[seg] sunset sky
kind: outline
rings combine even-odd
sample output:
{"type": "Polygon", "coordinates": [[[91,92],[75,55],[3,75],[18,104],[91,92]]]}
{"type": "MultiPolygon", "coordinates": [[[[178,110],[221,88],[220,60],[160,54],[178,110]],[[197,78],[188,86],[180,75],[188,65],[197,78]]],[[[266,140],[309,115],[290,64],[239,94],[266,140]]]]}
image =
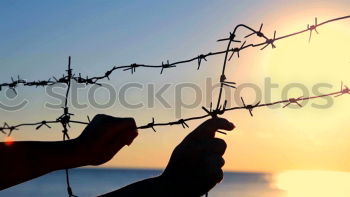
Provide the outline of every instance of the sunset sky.
{"type": "MultiPolygon", "coordinates": [[[[242,23],[258,28],[264,22],[263,32],[270,37],[276,29],[278,36],[304,29],[318,17],[318,22],[350,14],[349,0],[317,1],[304,0],[288,1],[277,0],[245,1],[231,0],[165,1],[80,1],[4,1],[0,3],[0,83],[9,82],[18,75],[27,80],[46,80],[53,76],[60,77],[65,72],[68,56],[72,56],[72,64],[75,73],[80,73],[84,76],[100,76],[113,66],[128,65],[133,63],[158,64],[167,60],[172,62],[191,58],[203,53],[225,50],[227,42],[215,42],[219,38],[227,37],[235,25],[242,23]]],[[[227,112],[224,117],[235,123],[237,129],[226,136],[219,134],[217,136],[226,140],[228,147],[225,157],[226,163],[224,169],[231,171],[266,172],[277,172],[293,170],[311,170],[350,171],[350,135],[348,107],[350,103],[350,94],[331,100],[322,99],[310,101],[302,108],[263,108],[254,110],[254,118],[246,111],[227,112]],[[332,102],[327,109],[314,108],[314,104],[323,105],[327,102],[332,102]]],[[[276,50],[269,47],[262,51],[257,48],[246,50],[229,62],[226,76],[239,84],[254,83],[259,87],[262,93],[266,92],[265,82],[267,78],[280,86],[271,90],[271,101],[280,100],[284,88],[292,83],[302,83],[313,96],[312,88],[317,84],[322,83],[330,84],[328,88],[319,89],[323,93],[338,91],[342,81],[350,86],[350,19],[320,27],[317,34],[313,33],[312,42],[308,43],[308,33],[299,36],[276,42],[276,50]]],[[[183,108],[180,116],[184,118],[203,114],[202,106],[208,106],[211,100],[204,100],[209,97],[205,84],[211,79],[215,83],[219,81],[224,55],[207,58],[198,72],[196,61],[166,70],[160,75],[160,69],[137,68],[136,73],[117,71],[112,74],[110,81],[104,81],[119,90],[124,85],[131,82],[143,84],[145,88],[141,90],[136,88],[128,90],[126,97],[131,104],[143,103],[147,106],[137,109],[128,109],[117,99],[112,107],[98,109],[87,102],[88,87],[79,90],[79,102],[89,105],[82,109],[71,108],[75,119],[86,121],[87,117],[102,113],[120,117],[134,117],[138,125],[147,124],[154,117],[157,122],[166,122],[176,120],[176,98],[180,96],[175,92],[176,86],[184,82],[198,85],[202,89],[203,99],[196,107],[189,109],[183,108]],[[168,108],[157,101],[150,107],[147,86],[154,85],[158,91],[164,84],[171,84],[163,95],[172,107],[168,108]]],[[[130,147],[126,147],[111,161],[102,167],[160,168],[164,168],[174,147],[193,129],[203,121],[188,122],[190,129],[184,129],[180,126],[159,127],[156,134],[151,129],[139,130],[139,136],[130,147]]],[[[57,100],[50,98],[42,87],[19,87],[17,97],[12,100],[7,99],[5,95],[12,94],[5,89],[0,92],[0,103],[11,105],[26,98],[30,103],[20,111],[10,112],[0,109],[1,122],[5,121],[12,125],[17,123],[56,119],[61,113],[61,109],[56,110],[45,107],[45,102],[55,103],[57,100]]],[[[37,132],[34,128],[26,127],[14,132],[12,137],[16,140],[60,140],[62,136],[60,125],[56,125],[51,129],[43,128],[37,132]]],[[[193,102],[196,96],[191,88],[183,89],[182,101],[189,104],[193,102]]],[[[239,93],[246,98],[246,103],[256,103],[255,94],[248,88],[239,93]]],[[[105,89],[99,89],[96,96],[99,102],[107,102],[108,98],[105,89]]],[[[72,124],[71,137],[77,137],[84,127],[72,124]]],[[[299,89],[292,89],[287,96],[294,97],[302,96],[299,89]]],[[[242,105],[239,100],[233,101],[234,96],[232,91],[230,106],[242,105]]],[[[217,90],[212,94],[212,100],[216,104],[217,90]]],[[[259,42],[259,39],[252,37],[248,42],[259,42]]],[[[238,36],[243,37],[249,32],[242,32],[238,36]]],[[[266,102],[264,93],[262,103],[266,102]]]]}

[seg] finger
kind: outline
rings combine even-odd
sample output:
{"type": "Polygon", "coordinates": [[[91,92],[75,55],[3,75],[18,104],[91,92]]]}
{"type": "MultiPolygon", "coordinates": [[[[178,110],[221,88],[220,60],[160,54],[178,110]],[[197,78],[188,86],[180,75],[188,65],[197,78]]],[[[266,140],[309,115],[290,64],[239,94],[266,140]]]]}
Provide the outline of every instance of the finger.
{"type": "Polygon", "coordinates": [[[208,120],[203,123],[198,127],[191,133],[190,133],[188,137],[191,138],[198,138],[196,139],[203,138],[212,138],[215,136],[215,132],[220,129],[226,130],[229,131],[234,129],[235,128],[234,124],[225,119],[221,118],[213,118],[208,120]]]}
{"type": "Polygon", "coordinates": [[[211,154],[206,156],[207,160],[206,164],[207,162],[207,167],[210,169],[219,169],[224,166],[225,162],[225,161],[222,156],[215,154],[211,154]]]}
{"type": "Polygon", "coordinates": [[[207,141],[205,146],[204,149],[206,152],[216,154],[221,156],[224,155],[225,152],[227,148],[227,144],[226,143],[223,139],[218,138],[214,138],[207,141]]]}
{"type": "Polygon", "coordinates": [[[206,175],[211,174],[215,174],[216,171],[217,173],[217,169],[221,169],[225,164],[225,161],[222,156],[215,154],[210,154],[206,153],[208,154],[201,154],[200,157],[197,162],[197,166],[200,170],[202,175],[203,174],[206,175]]]}
{"type": "Polygon", "coordinates": [[[138,135],[136,124],[134,119],[132,118],[118,118],[118,120],[115,120],[115,124],[114,122],[109,129],[110,130],[109,134],[110,138],[111,141],[115,141],[115,142],[124,144],[129,146],[138,135]]]}
{"type": "Polygon", "coordinates": [[[204,155],[205,158],[208,154],[215,154],[219,156],[225,155],[224,154],[227,148],[227,145],[225,141],[219,138],[211,138],[213,139],[205,140],[193,140],[180,147],[181,148],[185,149],[185,155],[194,160],[194,156],[199,154],[204,155]]]}
{"type": "Polygon", "coordinates": [[[137,131],[137,127],[134,119],[132,118],[118,118],[109,116],[105,116],[105,118],[100,120],[100,124],[102,128],[106,128],[106,132],[111,136],[115,136],[121,133],[128,132],[135,132],[137,131]]]}
{"type": "Polygon", "coordinates": [[[93,118],[92,122],[96,122],[111,125],[109,124],[114,125],[116,124],[121,125],[126,127],[135,128],[135,129],[137,128],[135,120],[132,118],[125,118],[115,117],[103,114],[98,114],[93,118]]]}
{"type": "Polygon", "coordinates": [[[105,122],[110,125],[114,127],[120,128],[120,129],[137,130],[137,128],[135,120],[132,118],[121,118],[113,117],[109,116],[111,117],[106,118],[105,122]]]}
{"type": "Polygon", "coordinates": [[[220,183],[223,179],[224,176],[223,171],[222,169],[217,169],[217,171],[216,171],[214,176],[216,183],[220,183]]]}
{"type": "Polygon", "coordinates": [[[123,132],[113,136],[108,139],[107,138],[107,143],[109,143],[115,146],[119,145],[118,144],[130,146],[134,140],[138,135],[138,132],[136,131],[129,131],[127,132],[123,132]]]}
{"type": "Polygon", "coordinates": [[[223,173],[222,169],[218,168],[214,168],[216,169],[210,169],[210,171],[202,171],[202,173],[198,175],[199,180],[198,183],[199,185],[197,186],[199,193],[204,194],[211,190],[211,189],[215,187],[215,185],[223,180],[223,173]]]}
{"type": "Polygon", "coordinates": [[[136,122],[135,122],[134,118],[121,118],[122,122],[128,127],[133,130],[137,130],[136,122]]]}
{"type": "Polygon", "coordinates": [[[207,175],[211,180],[212,181],[216,183],[220,182],[223,178],[223,173],[221,169],[224,165],[225,163],[225,161],[221,156],[213,154],[206,157],[207,158],[204,167],[207,175]]]}
{"type": "Polygon", "coordinates": [[[215,155],[209,155],[211,156],[207,156],[205,160],[201,166],[200,167],[201,170],[200,170],[204,180],[208,183],[210,183],[214,184],[218,183],[223,179],[223,175],[222,166],[224,166],[225,162],[225,161],[221,156],[215,155]]]}

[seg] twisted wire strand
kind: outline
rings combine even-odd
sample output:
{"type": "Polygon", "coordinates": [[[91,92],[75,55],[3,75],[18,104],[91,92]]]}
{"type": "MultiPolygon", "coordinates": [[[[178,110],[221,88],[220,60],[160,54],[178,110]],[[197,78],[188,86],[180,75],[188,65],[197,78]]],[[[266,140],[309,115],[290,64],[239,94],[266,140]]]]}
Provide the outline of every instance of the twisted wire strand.
{"type": "MultiPolygon", "coordinates": [[[[139,126],[138,125],[138,129],[145,129],[152,128],[162,126],[185,125],[184,123],[195,120],[203,119],[209,117],[221,115],[228,111],[243,110],[248,110],[258,108],[271,106],[281,104],[295,104],[300,101],[311,100],[330,96],[334,96],[336,97],[347,94],[350,94],[350,90],[346,88],[341,90],[328,93],[320,95],[307,97],[292,98],[266,103],[255,105],[246,105],[234,107],[227,108],[222,107],[217,110],[207,110],[204,106],[206,114],[190,117],[168,122],[157,122],[159,123],[153,121],[145,125],[139,126]]],[[[49,121],[45,120],[46,121],[42,121],[33,123],[24,123],[16,125],[10,126],[6,123],[1,128],[0,126],[0,131],[4,131],[2,132],[17,130],[21,127],[30,126],[36,127],[36,129],[40,129],[42,125],[46,124],[51,128],[50,124],[60,124],[60,121],[56,120],[49,121]]],[[[83,122],[85,121],[70,120],[69,123],[79,124],[84,125],[88,125],[89,121],[83,122]]]]}
{"type": "MultiPolygon", "coordinates": [[[[265,49],[266,47],[270,45],[275,49],[275,42],[284,39],[301,34],[315,31],[319,27],[331,23],[342,20],[349,19],[350,15],[341,17],[335,18],[319,23],[312,25],[308,25],[306,29],[294,32],[280,37],[268,38],[261,30],[257,30],[244,24],[240,24],[235,27],[233,33],[230,33],[230,37],[217,40],[220,41],[229,41],[229,45],[231,45],[231,42],[242,42],[237,40],[234,40],[234,38],[238,29],[243,28],[248,30],[252,32],[247,36],[255,35],[265,40],[265,41],[259,43],[246,45],[239,48],[235,47],[227,47],[227,49],[222,51],[210,52],[205,54],[201,54],[197,56],[190,59],[178,61],[172,63],[168,62],[157,65],[140,64],[134,63],[129,65],[117,66],[113,66],[110,70],[106,71],[104,75],[92,77],[82,77],[80,72],[78,76],[72,75],[71,79],[78,83],[93,84],[98,84],[98,81],[105,79],[110,79],[110,75],[116,70],[131,71],[132,75],[135,71],[136,73],[136,68],[154,68],[163,70],[169,68],[175,67],[178,65],[192,62],[197,60],[198,68],[199,69],[203,60],[206,61],[206,58],[209,57],[223,54],[232,53],[237,53],[248,48],[263,47],[261,50],[265,49]]],[[[68,84],[68,76],[64,75],[60,78],[52,77],[55,79],[41,80],[28,82],[22,79],[21,79],[19,75],[17,81],[12,78],[12,82],[8,83],[0,83],[0,92],[4,86],[14,90],[18,85],[41,87],[53,85],[61,83],[68,84]]]]}

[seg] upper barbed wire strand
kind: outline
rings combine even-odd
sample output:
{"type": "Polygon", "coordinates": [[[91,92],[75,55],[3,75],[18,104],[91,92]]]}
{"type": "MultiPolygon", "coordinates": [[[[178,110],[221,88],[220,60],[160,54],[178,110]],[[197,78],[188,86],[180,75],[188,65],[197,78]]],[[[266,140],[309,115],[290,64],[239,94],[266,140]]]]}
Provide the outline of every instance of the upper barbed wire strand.
{"type": "MultiPolygon", "coordinates": [[[[279,37],[269,38],[265,34],[261,32],[262,26],[258,31],[244,24],[240,24],[235,27],[233,31],[228,38],[224,38],[217,41],[223,41],[238,42],[242,42],[232,39],[231,41],[230,39],[235,36],[239,28],[243,28],[248,30],[252,32],[248,36],[252,35],[256,35],[261,38],[266,40],[264,42],[253,44],[249,44],[236,49],[236,47],[232,48],[228,47],[225,51],[209,52],[206,54],[201,54],[193,58],[189,59],[166,64],[167,68],[176,66],[182,64],[189,63],[197,60],[198,68],[199,68],[201,64],[202,60],[206,60],[207,57],[219,55],[226,54],[230,52],[237,53],[248,48],[252,48],[259,47],[263,46],[262,50],[269,45],[275,47],[274,42],[287,38],[298,35],[303,33],[315,31],[318,27],[334,22],[342,20],[349,19],[350,15],[341,17],[335,18],[319,23],[316,22],[314,25],[308,25],[307,28],[302,30],[279,37]]],[[[150,68],[156,68],[165,69],[164,64],[154,65],[141,64],[133,63],[133,64],[121,66],[113,66],[110,70],[106,71],[104,75],[92,77],[85,77],[77,76],[73,75],[71,79],[78,83],[93,84],[97,84],[98,81],[105,79],[110,79],[110,75],[117,70],[121,70],[126,71],[131,70],[131,74],[135,72],[137,67],[150,68]]],[[[25,86],[37,86],[35,87],[54,85],[54,84],[63,83],[68,84],[68,76],[63,75],[61,78],[55,78],[54,76],[55,81],[51,80],[51,78],[48,80],[43,80],[27,82],[28,81],[22,80],[18,75],[18,80],[13,80],[9,83],[4,83],[0,84],[0,92],[2,89],[2,87],[7,87],[13,90],[21,84],[25,86]]]]}

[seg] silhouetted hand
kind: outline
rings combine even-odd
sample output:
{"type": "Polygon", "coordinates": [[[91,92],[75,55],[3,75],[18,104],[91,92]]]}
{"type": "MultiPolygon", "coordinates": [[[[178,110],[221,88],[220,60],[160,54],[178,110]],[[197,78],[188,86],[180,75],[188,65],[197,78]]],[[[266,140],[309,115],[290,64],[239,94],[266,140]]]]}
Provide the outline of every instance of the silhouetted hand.
{"type": "Polygon", "coordinates": [[[0,170],[1,177],[0,182],[0,190],[40,176],[53,171],[63,169],[79,167],[89,165],[99,165],[108,161],[122,148],[126,145],[130,145],[135,137],[138,135],[136,125],[134,119],[130,118],[117,118],[105,115],[96,115],[92,121],[84,130],[78,138],[65,141],[50,142],[30,141],[18,141],[9,146],[4,143],[0,143],[0,158],[7,158],[0,170]]]}
{"type": "Polygon", "coordinates": [[[126,145],[130,145],[134,139],[138,136],[136,124],[133,118],[118,118],[110,116],[104,115],[96,115],[88,126],[84,130],[80,136],[75,140],[75,146],[78,150],[78,154],[77,157],[83,157],[87,164],[88,165],[99,165],[104,163],[110,160],[122,147],[126,145]]]}
{"type": "Polygon", "coordinates": [[[175,149],[172,154],[171,158],[167,167],[163,174],[160,177],[162,181],[167,182],[167,185],[171,185],[173,194],[184,196],[199,196],[203,195],[207,192],[223,179],[223,172],[221,168],[224,164],[224,160],[222,157],[226,149],[226,144],[224,140],[215,138],[215,132],[219,129],[230,130],[234,130],[234,125],[225,119],[218,118],[208,120],[202,124],[186,137],[175,149]]]}

